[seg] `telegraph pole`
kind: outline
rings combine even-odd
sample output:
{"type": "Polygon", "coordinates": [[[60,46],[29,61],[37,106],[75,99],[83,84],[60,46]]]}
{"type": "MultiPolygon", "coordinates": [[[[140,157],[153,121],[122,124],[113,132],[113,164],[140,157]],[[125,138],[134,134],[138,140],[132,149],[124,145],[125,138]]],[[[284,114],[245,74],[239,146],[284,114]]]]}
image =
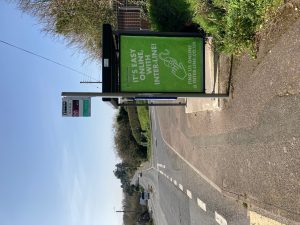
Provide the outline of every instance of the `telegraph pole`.
{"type": "Polygon", "coordinates": [[[116,212],[120,213],[121,212],[126,213],[130,212],[128,213],[139,212],[135,210],[118,210],[114,212],[116,212]]]}

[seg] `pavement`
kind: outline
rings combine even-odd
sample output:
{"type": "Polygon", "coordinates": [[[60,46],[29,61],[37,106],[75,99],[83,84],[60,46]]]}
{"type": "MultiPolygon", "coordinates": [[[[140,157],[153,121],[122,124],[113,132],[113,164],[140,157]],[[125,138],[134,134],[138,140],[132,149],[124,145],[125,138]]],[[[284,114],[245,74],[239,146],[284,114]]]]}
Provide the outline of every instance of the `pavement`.
{"type": "MultiPolygon", "coordinates": [[[[205,93],[209,94],[216,93],[217,95],[219,86],[218,83],[218,68],[216,67],[215,58],[215,52],[212,43],[212,38],[208,38],[206,41],[205,46],[205,93]]],[[[219,100],[216,98],[187,98],[185,99],[186,103],[185,112],[188,113],[192,113],[202,111],[213,111],[218,110],[220,109],[219,104],[219,100]]]]}
{"type": "MultiPolygon", "coordinates": [[[[280,19],[264,33],[260,35],[259,53],[256,60],[246,55],[233,59],[232,82],[232,91],[230,99],[221,102],[222,110],[214,111],[196,111],[187,114],[184,108],[174,107],[156,107],[155,112],[158,119],[156,126],[160,127],[163,140],[177,152],[191,167],[196,169],[205,181],[210,181],[222,190],[223,194],[234,199],[242,206],[247,206],[249,217],[259,218],[256,214],[263,215],[260,219],[269,218],[269,222],[288,224],[300,224],[300,175],[299,171],[300,161],[300,33],[300,24],[299,13],[294,5],[287,5],[283,14],[285,19],[280,19]]],[[[226,80],[228,68],[219,68],[220,91],[226,89],[226,80]]],[[[229,63],[228,58],[221,56],[220,61],[229,63]]],[[[251,224],[260,224],[258,221],[251,224]]]]}

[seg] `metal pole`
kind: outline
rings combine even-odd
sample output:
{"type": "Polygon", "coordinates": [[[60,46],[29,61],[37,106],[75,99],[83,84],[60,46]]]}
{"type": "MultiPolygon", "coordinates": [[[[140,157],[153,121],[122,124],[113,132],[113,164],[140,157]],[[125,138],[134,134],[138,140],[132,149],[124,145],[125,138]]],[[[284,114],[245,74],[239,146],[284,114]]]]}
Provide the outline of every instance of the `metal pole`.
{"type": "Polygon", "coordinates": [[[177,103],[154,103],[148,102],[150,103],[119,103],[118,106],[186,106],[186,103],[179,102],[177,103]]]}
{"type": "Polygon", "coordinates": [[[92,83],[90,84],[97,83],[103,83],[99,81],[80,81],[80,83],[88,84],[92,83]]]}
{"type": "Polygon", "coordinates": [[[126,212],[124,213],[129,212],[137,212],[139,211],[131,210],[124,210],[120,211],[122,210],[118,210],[114,212],[126,212]]]}
{"type": "Polygon", "coordinates": [[[71,96],[75,97],[76,96],[97,97],[116,98],[116,97],[135,98],[153,98],[157,97],[162,98],[172,98],[177,97],[182,98],[186,97],[191,98],[228,98],[230,94],[216,94],[196,93],[133,93],[125,92],[127,93],[120,92],[110,93],[90,92],[62,92],[61,95],[64,96],[71,96]]]}

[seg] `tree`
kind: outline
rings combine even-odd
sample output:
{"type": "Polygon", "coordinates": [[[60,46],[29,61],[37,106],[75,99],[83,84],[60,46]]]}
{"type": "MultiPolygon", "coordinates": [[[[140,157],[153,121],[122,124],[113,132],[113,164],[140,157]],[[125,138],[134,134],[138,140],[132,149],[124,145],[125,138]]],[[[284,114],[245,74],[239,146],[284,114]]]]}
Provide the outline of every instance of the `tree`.
{"type": "Polygon", "coordinates": [[[130,185],[130,181],[132,176],[132,170],[128,165],[127,163],[119,163],[115,165],[116,167],[117,168],[113,171],[115,176],[121,181],[121,186],[124,192],[128,194],[128,195],[132,195],[136,188],[130,185]]]}
{"type": "Polygon", "coordinates": [[[126,163],[131,166],[134,167],[139,166],[141,162],[145,160],[146,158],[146,151],[145,147],[141,146],[138,144],[133,136],[131,126],[130,126],[128,114],[124,107],[120,107],[120,109],[117,116],[116,115],[116,120],[114,125],[114,129],[115,135],[114,134],[115,149],[117,153],[122,160],[122,162],[126,163]]]}
{"type": "Polygon", "coordinates": [[[102,37],[102,23],[109,23],[114,26],[116,22],[116,18],[109,0],[19,0],[18,3],[19,8],[24,12],[28,13],[38,18],[41,23],[44,24],[44,31],[55,36],[62,35],[69,45],[75,46],[80,50],[88,52],[93,59],[101,57],[102,37]]]}

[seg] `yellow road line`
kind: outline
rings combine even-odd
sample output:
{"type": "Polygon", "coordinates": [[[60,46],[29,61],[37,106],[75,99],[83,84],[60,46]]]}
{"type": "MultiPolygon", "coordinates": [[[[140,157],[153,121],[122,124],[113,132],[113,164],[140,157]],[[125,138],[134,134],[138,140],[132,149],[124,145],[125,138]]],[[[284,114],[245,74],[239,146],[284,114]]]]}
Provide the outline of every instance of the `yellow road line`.
{"type": "Polygon", "coordinates": [[[284,224],[283,224],[274,220],[261,215],[255,212],[251,211],[249,211],[250,221],[250,225],[286,225],[284,224]]]}

